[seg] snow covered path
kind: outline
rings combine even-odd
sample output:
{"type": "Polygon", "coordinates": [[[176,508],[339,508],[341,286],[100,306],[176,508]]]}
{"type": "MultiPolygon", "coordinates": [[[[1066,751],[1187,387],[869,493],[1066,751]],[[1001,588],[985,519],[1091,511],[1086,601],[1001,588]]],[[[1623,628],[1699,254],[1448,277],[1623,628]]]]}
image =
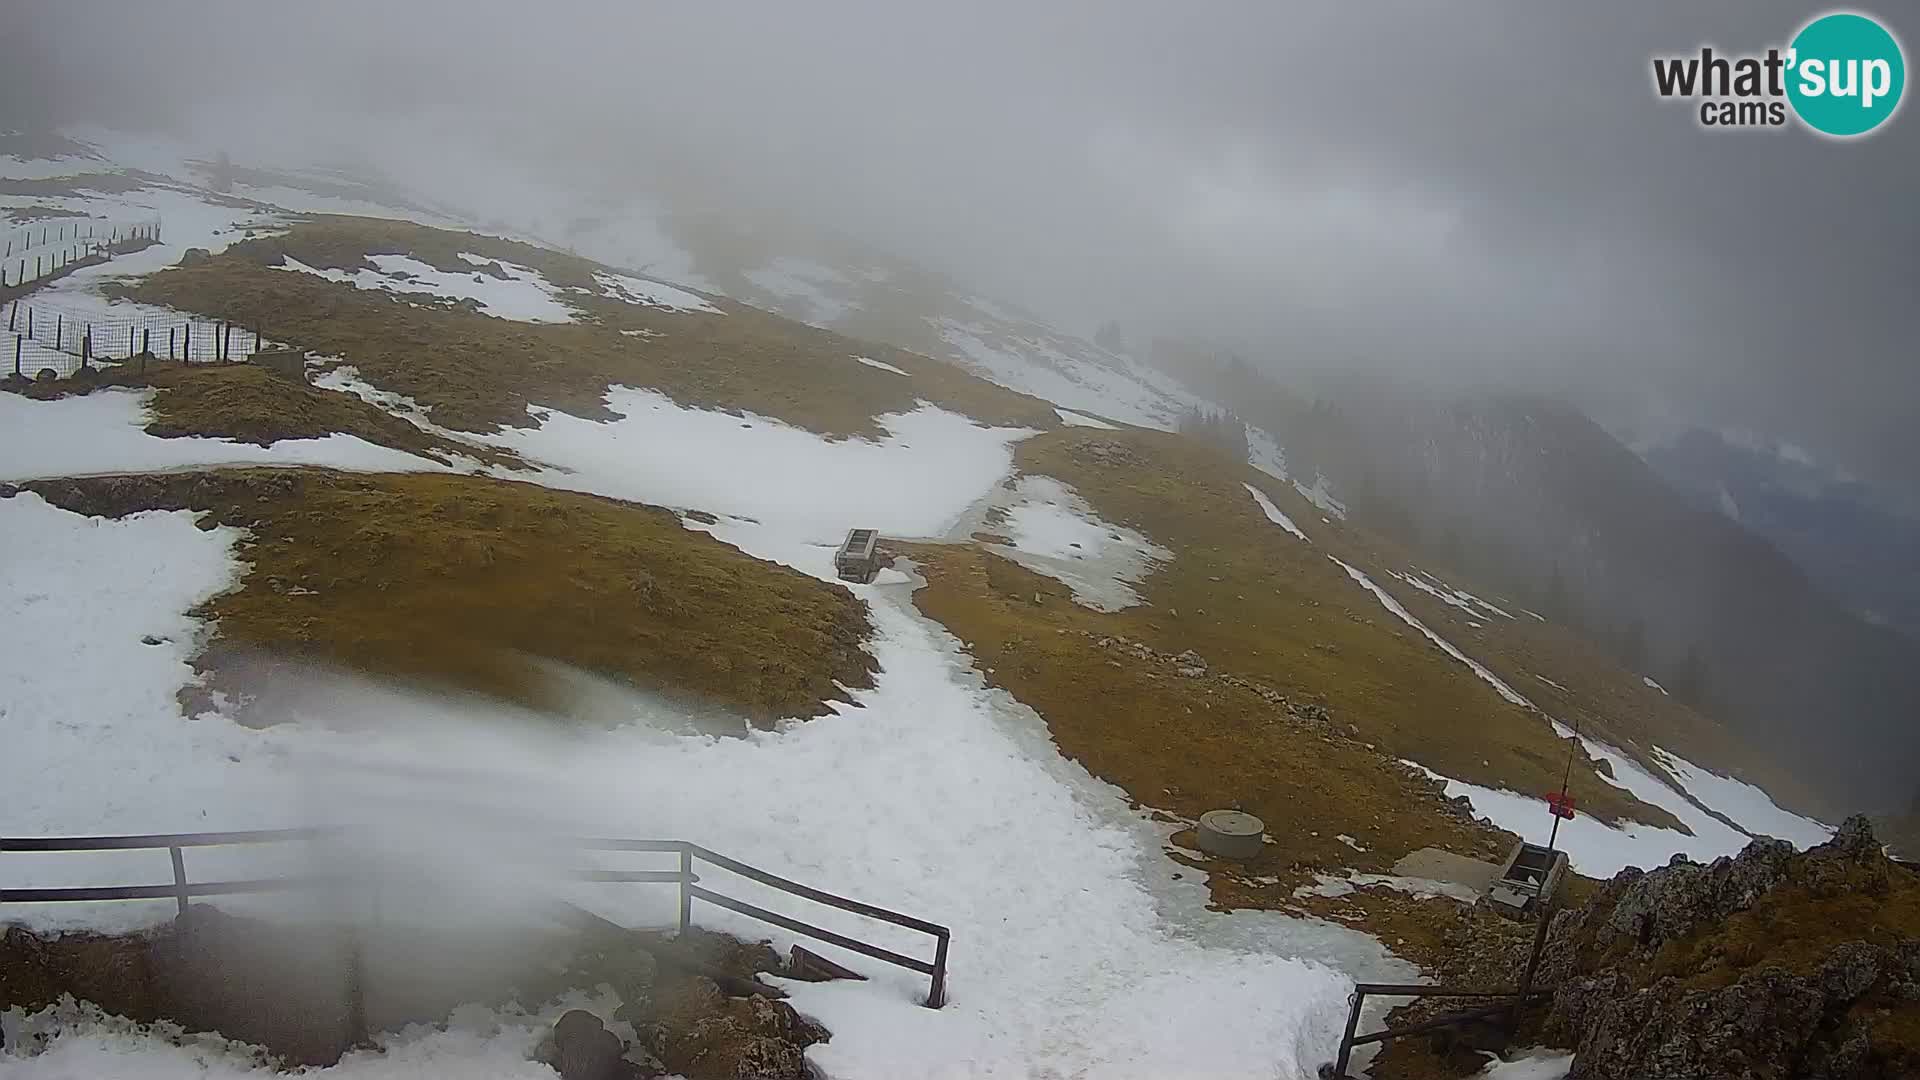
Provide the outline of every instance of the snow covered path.
{"type": "MultiPolygon", "coordinates": [[[[1212,914],[1201,876],[1165,857],[1166,827],[1058,753],[1040,716],[985,684],[958,640],[914,610],[906,574],[854,589],[873,606],[878,682],[830,715],[737,739],[687,735],[685,713],[622,688],[601,687],[632,722],[567,737],[512,711],[401,694],[327,677],[284,702],[286,724],[253,731],[213,713],[188,721],[175,703],[194,626],[185,609],[234,578],[229,532],[200,533],[181,513],[99,523],[23,495],[0,502],[10,533],[36,536],[40,562],[0,580],[0,613],[32,639],[0,651],[0,675],[31,738],[12,745],[0,815],[19,831],[55,834],[264,827],[335,822],[430,824],[444,852],[489,851],[484,868],[448,854],[437,896],[488,891],[510,897],[490,830],[505,819],[563,833],[686,838],[785,876],[945,924],[953,931],[948,1007],[925,1010],[926,978],[809,942],[875,978],[865,983],[794,985],[793,1002],[835,1032],[811,1057],[831,1077],[1307,1077],[1331,1054],[1352,976],[1404,980],[1416,974],[1368,936],[1329,924],[1255,912],[1212,914]],[[153,580],[154,545],[192,557],[197,574],[153,580]],[[66,773],[86,782],[49,784],[44,777],[66,773]]],[[[523,449],[575,470],[542,474],[546,482],[663,503],[694,503],[737,514],[702,528],[753,553],[828,578],[835,531],[850,520],[931,533],[951,525],[1005,476],[1017,432],[987,429],[929,409],[889,419],[890,439],[833,443],[762,419],[683,409],[656,397],[622,392],[631,421],[600,425],[552,414],[523,449]]],[[[333,1075],[519,1075],[520,1027],[496,1018],[494,1035],[413,1034],[385,1058],[348,1062],[333,1075]]],[[[84,1024],[15,1072],[35,1080],[139,1058],[165,1075],[249,1075],[242,1060],[192,1054],[84,1024]]],[[[930,955],[929,939],[812,905],[715,872],[720,891],[915,955],[930,955]]],[[[7,884],[110,884],[152,877],[156,867],[82,855],[83,862],[0,863],[7,884]]],[[[668,889],[579,885],[576,899],[632,926],[667,922],[668,889]]],[[[84,918],[97,925],[165,919],[167,904],[30,910],[38,925],[84,918]]],[[[774,928],[702,904],[700,923],[788,943],[774,928]]],[[[279,857],[242,850],[197,864],[195,872],[254,877],[249,858],[279,857]]]]}

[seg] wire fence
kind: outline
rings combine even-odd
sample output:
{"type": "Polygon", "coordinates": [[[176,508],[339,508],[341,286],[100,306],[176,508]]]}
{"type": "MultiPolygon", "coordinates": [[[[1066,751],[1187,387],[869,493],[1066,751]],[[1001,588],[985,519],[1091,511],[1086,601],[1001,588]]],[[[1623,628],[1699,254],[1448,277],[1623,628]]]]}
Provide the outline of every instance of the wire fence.
{"type": "Polygon", "coordinates": [[[159,241],[161,220],[154,218],[136,221],[76,220],[21,227],[0,236],[0,289],[15,288],[58,274],[76,266],[104,260],[113,249],[130,241],[159,241]]]}
{"type": "Polygon", "coordinates": [[[30,304],[17,299],[6,306],[4,318],[12,343],[11,356],[0,357],[1,370],[24,378],[65,377],[91,366],[155,359],[200,363],[241,360],[268,345],[259,325],[225,320],[207,320],[172,314],[112,318],[97,312],[73,311],[45,304],[30,304]]]}

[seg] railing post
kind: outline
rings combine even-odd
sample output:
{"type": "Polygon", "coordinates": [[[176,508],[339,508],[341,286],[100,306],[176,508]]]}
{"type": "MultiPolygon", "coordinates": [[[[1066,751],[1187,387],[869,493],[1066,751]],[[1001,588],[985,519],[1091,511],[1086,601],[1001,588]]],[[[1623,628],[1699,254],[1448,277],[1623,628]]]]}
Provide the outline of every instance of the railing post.
{"type": "Polygon", "coordinates": [[[946,967],[950,934],[943,933],[938,938],[929,997],[925,1006],[935,1010],[943,1007],[945,1000],[946,967]]]}
{"type": "Polygon", "coordinates": [[[179,916],[184,917],[188,914],[189,896],[181,846],[171,845],[168,850],[170,855],[174,877],[175,894],[179,916]]]}
{"type": "Polygon", "coordinates": [[[1350,1012],[1331,1075],[1338,1080],[1346,1080],[1349,1061],[1365,994],[1357,989],[1350,997],[1350,1012]]]}
{"type": "Polygon", "coordinates": [[[691,843],[684,843],[680,851],[680,871],[678,917],[678,933],[683,936],[687,933],[690,923],[691,894],[690,889],[693,878],[692,862],[693,858],[691,843]]]}

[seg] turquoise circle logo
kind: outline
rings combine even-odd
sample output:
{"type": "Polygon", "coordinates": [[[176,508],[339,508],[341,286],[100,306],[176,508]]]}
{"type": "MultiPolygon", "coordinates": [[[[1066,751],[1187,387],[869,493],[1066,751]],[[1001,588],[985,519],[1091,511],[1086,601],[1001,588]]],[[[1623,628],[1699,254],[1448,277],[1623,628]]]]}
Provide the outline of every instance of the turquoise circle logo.
{"type": "Polygon", "coordinates": [[[1872,18],[1848,11],[1820,16],[1801,29],[1790,44],[1787,95],[1795,112],[1806,125],[1829,136],[1848,137],[1868,133],[1886,121],[1898,108],[1904,87],[1904,58],[1898,43],[1889,31],[1872,18]]]}

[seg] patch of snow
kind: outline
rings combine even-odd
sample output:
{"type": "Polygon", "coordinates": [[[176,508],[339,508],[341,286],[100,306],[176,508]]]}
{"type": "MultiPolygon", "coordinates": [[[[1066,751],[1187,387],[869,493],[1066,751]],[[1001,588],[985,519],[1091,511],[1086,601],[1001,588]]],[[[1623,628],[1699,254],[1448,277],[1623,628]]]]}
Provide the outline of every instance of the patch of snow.
{"type": "Polygon", "coordinates": [[[1572,1069],[1573,1055],[1537,1048],[1526,1056],[1503,1062],[1497,1060],[1490,1062],[1482,1072],[1476,1075],[1483,1080],[1566,1080],[1572,1069]]]}
{"type": "Polygon", "coordinates": [[[1366,852],[1368,849],[1360,844],[1355,838],[1346,834],[1337,834],[1336,839],[1358,852],[1366,852]]]}
{"type": "Polygon", "coordinates": [[[1306,534],[1282,511],[1277,507],[1265,493],[1250,484],[1242,483],[1244,487],[1260,507],[1269,521],[1280,526],[1300,540],[1310,542],[1306,534]]]}
{"type": "Polygon", "coordinates": [[[1565,686],[1545,676],[1535,673],[1534,677],[1540,681],[1563,692],[1569,692],[1565,686]]]}
{"type": "Polygon", "coordinates": [[[1663,695],[1668,695],[1668,693],[1662,685],[1650,677],[1642,675],[1642,681],[1645,686],[1651,689],[1659,691],[1663,695]]]}
{"type": "Polygon", "coordinates": [[[1172,431],[1187,408],[1207,404],[1158,373],[1077,339],[1059,336],[1036,324],[993,326],[944,318],[929,321],[959,363],[984,379],[1063,407],[1157,430],[1172,431]]]}
{"type": "Polygon", "coordinates": [[[1396,600],[1363,572],[1329,554],[1329,559],[1341,566],[1351,579],[1373,594],[1389,611],[1418,631],[1443,652],[1467,666],[1473,673],[1493,687],[1500,696],[1517,705],[1531,710],[1535,708],[1532,703],[1487,668],[1467,656],[1412,615],[1396,600]]]}
{"type": "Polygon", "coordinates": [[[1248,444],[1248,464],[1279,481],[1288,482],[1289,478],[1286,470],[1284,452],[1275,439],[1262,429],[1250,425],[1246,428],[1248,444]]]}
{"type": "MultiPolygon", "coordinates": [[[[287,1075],[262,1058],[259,1049],[212,1034],[188,1033],[165,1021],[151,1027],[108,1015],[91,1005],[55,1005],[7,1024],[5,1049],[0,1049],[0,1072],[12,1080],[71,1080],[82,1077],[113,1077],[122,1080],[273,1080],[287,1075]]],[[[456,1011],[444,1028],[421,1026],[376,1038],[377,1049],[354,1050],[334,1066],[300,1070],[301,1076],[334,1080],[423,1080],[434,1077],[460,1077],[464,1080],[553,1080],[554,1070],[531,1060],[534,1051],[566,1005],[557,1004],[537,1014],[464,1007],[456,1011]]]]}
{"type": "Polygon", "coordinates": [[[883,440],[831,439],[762,416],[685,408],[654,391],[614,386],[606,404],[623,418],[608,422],[590,421],[556,410],[535,410],[538,427],[506,430],[483,438],[551,468],[520,477],[543,484],[679,508],[691,508],[755,519],[814,544],[838,545],[850,527],[872,527],[892,536],[940,536],[976,500],[987,493],[1012,464],[1011,443],[1033,433],[1027,429],[982,427],[968,418],[929,405],[877,418],[889,434],[883,440]]]}
{"type": "Polygon", "coordinates": [[[1310,486],[1303,485],[1297,480],[1292,481],[1297,491],[1324,512],[1342,520],[1346,518],[1346,506],[1332,495],[1328,479],[1322,475],[1316,475],[1314,484],[1310,486]]]}
{"type": "Polygon", "coordinates": [[[106,388],[84,395],[41,401],[0,392],[0,481],[229,465],[317,465],[356,471],[445,471],[449,466],[339,432],[318,439],[286,439],[266,447],[223,439],[198,437],[162,438],[145,433],[153,390],[106,388]]]}
{"type": "Polygon", "coordinates": [[[910,377],[911,373],[887,363],[862,356],[856,356],[852,359],[864,365],[898,375],[910,377]]]}
{"type": "Polygon", "coordinates": [[[27,158],[11,155],[0,155],[0,177],[16,180],[33,180],[52,179],[105,171],[108,166],[107,162],[70,155],[51,159],[27,158]]]}
{"type": "Polygon", "coordinates": [[[1102,430],[1119,430],[1118,426],[1096,418],[1088,416],[1065,409],[1056,407],[1055,412],[1065,426],[1085,427],[1102,430]]]}
{"type": "Polygon", "coordinates": [[[595,272],[594,277],[606,296],[640,306],[647,306],[678,312],[696,312],[712,314],[722,314],[721,310],[694,293],[662,283],[615,273],[595,272]]]}
{"type": "Polygon", "coordinates": [[[848,279],[830,267],[813,260],[789,256],[777,256],[766,265],[744,273],[744,277],[757,288],[777,298],[782,313],[811,325],[829,328],[858,307],[848,296],[848,279]]]}
{"type": "MultiPolygon", "coordinates": [[[[1580,741],[1590,755],[1610,764],[1614,777],[1602,778],[1649,804],[1667,810],[1694,832],[1691,836],[1672,830],[1633,822],[1619,829],[1581,812],[1560,823],[1556,844],[1568,854],[1572,868],[1591,877],[1607,878],[1629,865],[1647,869],[1665,865],[1676,852],[1701,862],[1739,852],[1752,838],[1708,815],[1621,752],[1584,736],[1580,741]]],[[[1445,784],[1447,798],[1467,795],[1476,812],[1502,827],[1534,842],[1544,843],[1553,825],[1544,800],[1505,790],[1494,790],[1448,778],[1413,762],[1402,762],[1445,784]]]]}
{"type": "Polygon", "coordinates": [[[1472,614],[1475,610],[1470,602],[1457,596],[1450,590],[1442,590],[1420,576],[1396,571],[1388,571],[1391,576],[1413,587],[1434,597],[1442,602],[1472,614]]]}
{"type": "Polygon", "coordinates": [[[1651,755],[1699,802],[1719,812],[1756,836],[1771,836],[1789,841],[1801,849],[1826,842],[1836,831],[1816,820],[1780,808],[1764,790],[1735,778],[1717,775],[1657,746],[1650,749],[1651,755]]]}
{"type": "Polygon", "coordinates": [[[1173,558],[1173,553],[1154,544],[1137,531],[1103,522],[1083,499],[1068,486],[1050,477],[1028,474],[1017,481],[1012,505],[1006,509],[1006,531],[1013,544],[992,548],[1031,569],[1069,585],[1076,602],[1099,611],[1115,611],[1141,603],[1132,586],[1141,582],[1161,563],[1173,558]]]}
{"type": "Polygon", "coordinates": [[[513,321],[537,323],[561,323],[575,321],[575,310],[560,299],[558,291],[535,269],[463,253],[459,257],[478,264],[497,263],[509,277],[503,280],[482,272],[446,272],[406,255],[380,254],[366,256],[378,270],[358,269],[350,273],[336,269],[315,269],[287,255],[279,269],[310,274],[363,289],[450,297],[477,302],[484,314],[513,321]]]}
{"type": "Polygon", "coordinates": [[[1337,898],[1349,895],[1363,887],[1386,887],[1420,899],[1445,898],[1471,905],[1481,899],[1478,891],[1458,883],[1403,876],[1350,872],[1344,876],[1315,873],[1315,884],[1299,886],[1292,892],[1295,898],[1314,896],[1337,898]]]}

